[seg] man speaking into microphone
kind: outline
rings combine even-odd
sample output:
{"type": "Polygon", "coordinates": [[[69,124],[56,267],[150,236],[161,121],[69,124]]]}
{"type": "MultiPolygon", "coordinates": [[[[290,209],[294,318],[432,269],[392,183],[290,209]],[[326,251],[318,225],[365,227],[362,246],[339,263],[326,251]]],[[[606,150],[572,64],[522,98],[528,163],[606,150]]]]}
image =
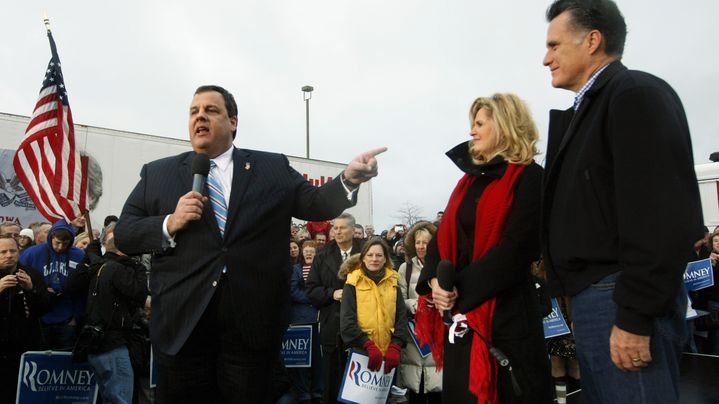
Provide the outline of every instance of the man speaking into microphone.
{"type": "Polygon", "coordinates": [[[270,403],[273,399],[272,368],[278,359],[281,339],[288,323],[290,261],[286,247],[292,216],[314,222],[336,217],[345,209],[354,205],[359,185],[377,175],[376,155],[387,149],[381,147],[355,157],[338,177],[321,187],[314,187],[292,168],[284,155],[236,148],[232,145],[237,129],[237,106],[231,93],[218,86],[201,86],[195,92],[189,111],[189,134],[193,151],[148,163],[142,168],[140,180],[126,202],[115,231],[116,245],[128,255],[154,251],[151,279],[152,311],[150,331],[158,368],[157,400],[158,404],[182,402],[205,403],[270,403]],[[207,155],[210,165],[204,187],[193,181],[193,174],[203,176],[202,162],[192,163],[199,154],[207,155]],[[205,188],[203,194],[192,188],[205,188]]]}

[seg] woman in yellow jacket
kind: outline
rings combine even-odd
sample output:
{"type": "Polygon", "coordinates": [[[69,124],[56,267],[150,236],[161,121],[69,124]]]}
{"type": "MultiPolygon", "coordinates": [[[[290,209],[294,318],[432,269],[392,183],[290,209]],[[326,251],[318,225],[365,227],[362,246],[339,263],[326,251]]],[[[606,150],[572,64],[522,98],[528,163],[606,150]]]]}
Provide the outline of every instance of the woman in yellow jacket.
{"type": "Polygon", "coordinates": [[[343,342],[349,347],[365,349],[369,357],[368,368],[374,371],[380,370],[384,358],[385,366],[384,370],[386,374],[399,365],[401,349],[409,339],[406,312],[403,299],[398,286],[399,277],[389,258],[389,247],[379,239],[370,239],[365,244],[360,254],[348,258],[342,265],[339,272],[340,279],[347,279],[343,289],[340,316],[340,331],[343,342]]]}

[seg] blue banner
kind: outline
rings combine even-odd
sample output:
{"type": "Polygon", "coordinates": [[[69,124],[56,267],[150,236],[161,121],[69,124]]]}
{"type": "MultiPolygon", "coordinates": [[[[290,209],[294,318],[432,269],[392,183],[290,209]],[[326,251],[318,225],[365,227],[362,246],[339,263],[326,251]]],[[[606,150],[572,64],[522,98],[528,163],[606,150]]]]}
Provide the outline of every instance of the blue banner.
{"type": "Polygon", "coordinates": [[[297,326],[290,326],[283,338],[282,343],[282,348],[281,353],[284,361],[285,367],[291,368],[296,367],[311,367],[312,349],[312,325],[299,325],[297,326]]]}
{"type": "Polygon", "coordinates": [[[551,298],[552,310],[550,314],[543,319],[544,332],[545,338],[550,338],[568,334],[571,332],[560,309],[556,298],[551,298]]]}
{"type": "Polygon", "coordinates": [[[688,263],[684,276],[684,281],[688,291],[695,291],[713,286],[714,285],[713,272],[710,258],[705,259],[688,263]]]}
{"type": "Polygon", "coordinates": [[[72,354],[68,352],[46,351],[42,352],[25,352],[21,358],[17,392],[17,403],[28,404],[62,403],[73,404],[95,403],[98,391],[94,373],[87,363],[73,363],[71,359],[72,354]]]}
{"type": "Polygon", "coordinates": [[[416,336],[415,327],[415,319],[408,319],[408,327],[414,343],[418,350],[422,358],[425,358],[431,354],[431,348],[429,344],[425,344],[420,346],[420,342],[416,336]]]}

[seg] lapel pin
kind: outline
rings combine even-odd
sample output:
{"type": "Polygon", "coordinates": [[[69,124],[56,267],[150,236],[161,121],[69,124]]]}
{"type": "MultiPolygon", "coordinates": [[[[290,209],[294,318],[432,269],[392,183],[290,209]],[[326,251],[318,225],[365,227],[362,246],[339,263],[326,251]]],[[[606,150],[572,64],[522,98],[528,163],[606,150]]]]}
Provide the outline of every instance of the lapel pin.
{"type": "Polygon", "coordinates": [[[246,162],[244,168],[247,171],[249,171],[251,167],[251,166],[250,162],[246,162]]]}

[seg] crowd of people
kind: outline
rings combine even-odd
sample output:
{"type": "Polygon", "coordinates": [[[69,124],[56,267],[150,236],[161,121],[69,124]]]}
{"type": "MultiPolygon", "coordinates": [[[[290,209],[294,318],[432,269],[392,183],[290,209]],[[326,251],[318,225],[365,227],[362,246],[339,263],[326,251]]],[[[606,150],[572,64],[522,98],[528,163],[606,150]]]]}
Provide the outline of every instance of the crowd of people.
{"type": "MultiPolygon", "coordinates": [[[[577,93],[571,108],[551,112],[545,166],[536,164],[538,132],[526,103],[513,93],[499,93],[474,99],[469,110],[470,135],[446,154],[463,174],[434,222],[398,224],[378,234],[371,224],[360,225],[345,210],[355,204],[360,186],[378,174],[379,147],[356,156],[336,178],[319,187],[312,186],[279,154],[234,148],[239,113],[232,93],[219,86],[200,86],[192,96],[188,124],[192,151],[146,163],[119,217],[108,217],[98,236],[79,218],[72,222],[40,223],[23,230],[13,223],[0,224],[0,303],[2,307],[2,383],[16,380],[19,355],[29,349],[72,350],[74,359],[95,368],[102,398],[110,403],[146,400],[148,320],[158,378],[154,399],[160,404],[180,402],[329,403],[337,401],[350,348],[366,353],[369,370],[395,374],[394,382],[412,403],[562,403],[568,383],[580,384],[582,400],[588,403],[679,402],[679,359],[683,350],[716,354],[719,343],[719,290],[716,285],[690,295],[695,307],[709,313],[688,322],[683,277],[687,262],[708,258],[715,273],[719,259],[719,233],[701,232],[701,210],[688,126],[680,98],[667,83],[647,73],[627,69],[621,62],[627,29],[617,5],[611,0],[557,0],[548,8],[545,65],[551,70],[552,86],[577,93]],[[286,370],[279,354],[282,337],[290,325],[309,325],[313,334],[312,367],[286,370]],[[556,297],[573,333],[546,341],[541,320],[551,311],[546,291],[556,297]],[[189,191],[193,174],[205,178],[207,185],[189,191]]],[[[3,401],[12,402],[12,389],[3,386],[3,401]]]]}
{"type": "Polygon", "coordinates": [[[94,371],[102,401],[108,403],[151,403],[152,395],[149,386],[149,340],[148,327],[150,302],[147,278],[149,269],[147,257],[129,257],[118,250],[114,243],[114,229],[117,216],[107,216],[98,238],[85,230],[83,217],[69,223],[63,219],[53,223],[37,223],[22,229],[14,222],[0,223],[0,303],[2,307],[0,341],[0,373],[2,371],[0,403],[14,403],[21,355],[28,351],[72,351],[73,361],[87,363],[94,371]]]}

